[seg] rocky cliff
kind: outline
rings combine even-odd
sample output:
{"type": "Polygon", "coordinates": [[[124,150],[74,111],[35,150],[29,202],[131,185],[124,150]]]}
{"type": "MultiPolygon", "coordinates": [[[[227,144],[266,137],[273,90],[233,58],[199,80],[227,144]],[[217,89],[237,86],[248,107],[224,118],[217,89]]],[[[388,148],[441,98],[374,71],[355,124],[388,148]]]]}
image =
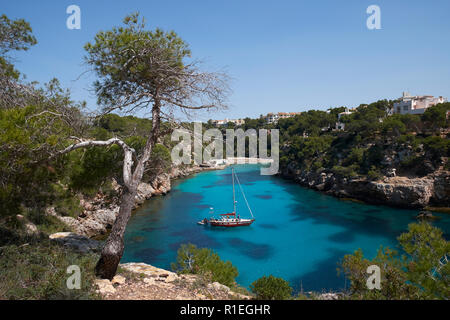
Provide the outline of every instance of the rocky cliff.
{"type": "Polygon", "coordinates": [[[349,179],[344,177],[340,177],[329,171],[315,172],[306,172],[295,168],[295,165],[290,165],[281,172],[282,176],[293,180],[304,186],[335,196],[342,198],[355,198],[370,203],[387,205],[408,208],[422,208],[427,206],[450,207],[450,172],[443,170],[438,171],[423,177],[410,178],[406,177],[385,177],[378,181],[372,181],[365,179],[349,179]]]}

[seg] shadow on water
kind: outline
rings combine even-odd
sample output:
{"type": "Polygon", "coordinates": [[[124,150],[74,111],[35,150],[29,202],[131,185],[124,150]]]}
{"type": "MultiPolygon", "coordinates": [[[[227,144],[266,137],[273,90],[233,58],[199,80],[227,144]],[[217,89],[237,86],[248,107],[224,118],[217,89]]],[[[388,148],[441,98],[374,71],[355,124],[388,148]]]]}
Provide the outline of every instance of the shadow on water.
{"type": "Polygon", "coordinates": [[[146,227],[141,229],[141,231],[147,232],[151,232],[158,231],[167,230],[168,228],[168,226],[154,226],[150,227],[146,227]]]}
{"type": "Polygon", "coordinates": [[[273,224],[265,224],[259,223],[261,224],[258,224],[255,226],[266,229],[271,229],[273,230],[278,229],[277,225],[273,224]]]}
{"type": "Polygon", "coordinates": [[[267,200],[274,198],[270,195],[256,195],[255,197],[260,199],[267,200]]]}
{"type": "Polygon", "coordinates": [[[155,248],[146,248],[135,251],[133,255],[138,261],[142,261],[146,263],[157,263],[162,261],[163,260],[159,258],[164,252],[164,250],[155,248]]]}
{"type": "Polygon", "coordinates": [[[353,233],[346,231],[342,231],[328,236],[328,240],[329,240],[336,243],[352,243],[354,240],[355,242],[355,236],[353,233]]]}
{"type": "Polygon", "coordinates": [[[338,276],[337,272],[338,264],[348,252],[334,249],[329,249],[330,257],[315,263],[315,270],[292,278],[290,280],[290,284],[293,288],[295,293],[299,293],[302,288],[307,288],[308,291],[322,292],[323,291],[329,291],[329,288],[333,288],[338,291],[344,289],[347,281],[343,275],[338,276]]]}
{"type": "MultiPolygon", "coordinates": [[[[392,227],[391,222],[387,217],[382,217],[384,208],[366,210],[361,207],[365,205],[353,206],[351,210],[345,209],[340,212],[331,206],[322,206],[315,208],[308,208],[302,203],[291,204],[292,222],[301,221],[311,219],[315,224],[322,225],[332,225],[341,227],[346,229],[345,233],[350,235],[346,236],[347,241],[351,243],[350,234],[354,236],[355,234],[380,236],[388,238],[395,238],[399,236],[401,232],[406,231],[406,229],[400,231],[392,227]],[[373,215],[378,213],[380,216],[373,215]]],[[[344,235],[337,236],[338,242],[344,242],[344,235]]],[[[415,221],[412,214],[410,223],[415,221]]]]}
{"type": "Polygon", "coordinates": [[[177,250],[182,244],[186,244],[190,243],[196,245],[197,247],[204,248],[218,249],[222,247],[222,244],[214,238],[206,234],[201,226],[197,226],[193,227],[187,228],[169,233],[171,237],[177,237],[183,239],[169,244],[169,248],[172,250],[177,250]]]}
{"type": "Polygon", "coordinates": [[[270,258],[273,254],[274,250],[270,245],[266,244],[261,244],[255,243],[239,238],[230,238],[228,241],[229,245],[238,250],[241,254],[246,256],[252,259],[259,260],[266,260],[270,258]]]}

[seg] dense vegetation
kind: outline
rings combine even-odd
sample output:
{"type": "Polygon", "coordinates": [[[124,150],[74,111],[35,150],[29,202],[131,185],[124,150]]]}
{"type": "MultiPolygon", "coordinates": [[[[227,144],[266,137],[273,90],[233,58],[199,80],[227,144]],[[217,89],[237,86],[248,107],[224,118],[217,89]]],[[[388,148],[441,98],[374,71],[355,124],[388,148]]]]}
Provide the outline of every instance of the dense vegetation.
{"type": "Polygon", "coordinates": [[[450,107],[450,103],[441,104],[431,107],[422,115],[387,115],[386,111],[392,107],[393,101],[382,100],[368,105],[361,105],[351,114],[341,116],[341,122],[345,124],[345,130],[341,131],[333,130],[338,119],[338,113],[342,112],[343,108],[332,109],[328,112],[318,111],[309,111],[288,119],[281,119],[276,127],[280,128],[282,149],[280,153],[280,163],[282,168],[293,166],[300,169],[313,172],[328,171],[346,177],[366,177],[370,179],[377,179],[386,174],[392,169],[396,169],[398,174],[412,176],[424,176],[443,167],[448,168],[448,158],[450,154],[450,142],[448,138],[450,122],[445,116],[450,107]]]}
{"type": "Polygon", "coordinates": [[[95,288],[93,284],[95,277],[93,270],[98,256],[94,254],[85,254],[77,253],[52,243],[46,237],[30,239],[22,244],[16,243],[0,248],[0,299],[29,300],[55,299],[59,300],[66,299],[98,299],[99,297],[95,292],[95,288]],[[67,273],[68,266],[76,265],[80,267],[81,275],[81,289],[77,290],[68,289],[66,282],[70,274],[67,273]]]}

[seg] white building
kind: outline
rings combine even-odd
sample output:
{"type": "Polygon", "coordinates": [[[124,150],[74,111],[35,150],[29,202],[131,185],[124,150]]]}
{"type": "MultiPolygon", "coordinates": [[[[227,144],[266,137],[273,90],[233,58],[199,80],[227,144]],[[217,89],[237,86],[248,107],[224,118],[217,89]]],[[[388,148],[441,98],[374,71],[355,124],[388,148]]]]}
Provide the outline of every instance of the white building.
{"type": "Polygon", "coordinates": [[[340,131],[346,130],[345,129],[345,124],[340,121],[342,116],[349,115],[350,115],[356,110],[354,109],[348,110],[350,109],[346,108],[345,111],[338,114],[338,122],[336,122],[335,129],[335,130],[340,131]]]}
{"type": "Polygon", "coordinates": [[[423,114],[426,110],[428,108],[440,103],[444,103],[447,102],[447,98],[441,97],[436,97],[428,95],[420,96],[412,96],[407,92],[403,92],[403,96],[400,98],[400,102],[394,103],[394,113],[401,114],[423,114]]]}
{"type": "Polygon", "coordinates": [[[347,115],[351,115],[354,111],[354,109],[351,110],[351,111],[347,108],[346,107],[345,111],[338,114],[338,121],[340,121],[342,116],[347,115]]]}
{"type": "Polygon", "coordinates": [[[269,124],[278,122],[279,119],[284,119],[296,116],[301,114],[301,112],[293,112],[287,113],[283,112],[279,112],[277,113],[268,113],[265,118],[267,123],[269,123],[269,124]]]}
{"type": "Polygon", "coordinates": [[[213,120],[212,122],[216,127],[223,126],[227,125],[229,122],[233,123],[238,126],[244,125],[245,124],[245,120],[241,119],[226,119],[224,120],[213,120]]]}

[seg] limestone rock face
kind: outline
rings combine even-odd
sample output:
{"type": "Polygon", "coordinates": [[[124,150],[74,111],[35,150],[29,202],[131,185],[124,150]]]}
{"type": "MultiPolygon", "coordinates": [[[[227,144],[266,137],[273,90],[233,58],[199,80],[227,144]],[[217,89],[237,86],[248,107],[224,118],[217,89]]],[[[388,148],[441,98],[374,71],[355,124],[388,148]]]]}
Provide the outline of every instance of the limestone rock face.
{"type": "Polygon", "coordinates": [[[207,285],[208,289],[212,290],[228,292],[230,291],[230,288],[224,285],[217,282],[214,282],[207,285]]]}
{"type": "Polygon", "coordinates": [[[424,177],[411,178],[398,176],[386,177],[381,181],[371,181],[364,179],[350,179],[337,177],[332,172],[324,171],[319,173],[313,172],[305,172],[297,169],[294,165],[290,164],[281,173],[282,176],[292,179],[302,185],[317,190],[339,197],[349,197],[365,201],[370,203],[383,204],[408,208],[421,208],[432,205],[445,207],[450,205],[450,172],[445,170],[436,172],[424,177]]]}
{"type": "Polygon", "coordinates": [[[62,232],[58,233],[50,234],[49,238],[54,241],[66,247],[68,247],[82,253],[86,253],[91,251],[96,252],[101,251],[101,243],[95,240],[90,239],[86,237],[70,232],[62,232]]]}
{"type": "Polygon", "coordinates": [[[113,285],[116,284],[120,285],[125,284],[126,280],[126,278],[120,275],[116,275],[111,281],[111,282],[113,285]]]}
{"type": "Polygon", "coordinates": [[[142,274],[148,277],[156,279],[160,278],[165,279],[160,281],[171,282],[179,278],[176,273],[172,272],[162,269],[143,263],[127,263],[125,264],[121,264],[120,266],[125,269],[131,272],[142,274]],[[169,281],[165,280],[169,279],[169,281]]]}
{"type": "Polygon", "coordinates": [[[137,206],[141,204],[146,200],[150,199],[151,197],[155,192],[155,190],[150,184],[146,183],[140,183],[138,187],[137,194],[135,199],[136,201],[135,206],[137,206]]]}
{"type": "Polygon", "coordinates": [[[386,178],[383,182],[378,182],[362,180],[351,180],[345,185],[340,185],[333,190],[338,196],[342,194],[369,202],[376,203],[387,204],[395,206],[415,208],[423,207],[428,205],[432,196],[434,191],[433,184],[433,180],[425,178],[419,178],[411,179],[404,177],[394,177],[390,178],[386,178]],[[341,192],[345,190],[345,194],[341,192]]]}
{"type": "Polygon", "coordinates": [[[70,227],[76,233],[87,237],[91,237],[102,234],[105,234],[109,228],[111,228],[115,221],[117,215],[119,211],[119,206],[111,208],[101,209],[91,212],[85,212],[84,217],[78,217],[77,219],[70,217],[66,217],[58,216],[56,217],[70,227]]]}
{"type": "Polygon", "coordinates": [[[434,176],[434,192],[431,205],[432,204],[436,204],[437,205],[442,204],[446,204],[446,206],[450,206],[450,172],[446,171],[434,176]]]}
{"type": "Polygon", "coordinates": [[[110,281],[106,279],[98,279],[96,280],[95,281],[95,285],[98,287],[97,292],[103,295],[113,294],[117,291],[116,290],[110,281]]]}
{"type": "Polygon", "coordinates": [[[151,184],[155,191],[155,194],[159,195],[168,193],[171,189],[171,184],[170,175],[168,174],[163,174],[159,175],[151,181],[151,184]]]}

